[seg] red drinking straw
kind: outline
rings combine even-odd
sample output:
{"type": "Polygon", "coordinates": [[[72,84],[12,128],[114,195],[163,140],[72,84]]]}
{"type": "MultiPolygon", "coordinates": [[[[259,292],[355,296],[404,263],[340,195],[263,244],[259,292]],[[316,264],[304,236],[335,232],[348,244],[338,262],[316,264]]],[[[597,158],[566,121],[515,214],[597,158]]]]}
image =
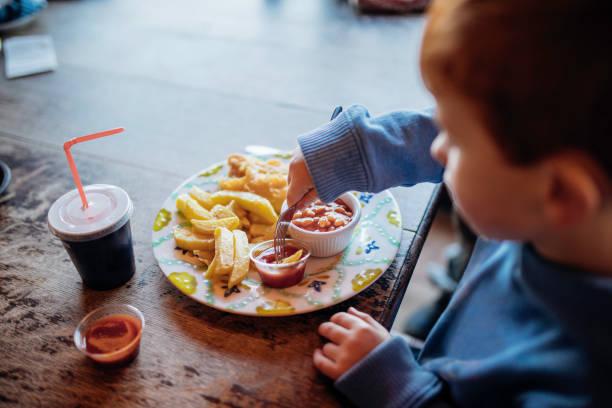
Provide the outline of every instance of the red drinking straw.
{"type": "Polygon", "coordinates": [[[80,177],[70,150],[73,145],[84,142],[120,133],[124,131],[124,128],[121,127],[112,129],[88,135],[77,137],[65,142],[64,145],[64,149],[70,169],[72,173],[74,181],[79,193],[84,209],[88,208],[88,202],[81,182],[80,177]]]}

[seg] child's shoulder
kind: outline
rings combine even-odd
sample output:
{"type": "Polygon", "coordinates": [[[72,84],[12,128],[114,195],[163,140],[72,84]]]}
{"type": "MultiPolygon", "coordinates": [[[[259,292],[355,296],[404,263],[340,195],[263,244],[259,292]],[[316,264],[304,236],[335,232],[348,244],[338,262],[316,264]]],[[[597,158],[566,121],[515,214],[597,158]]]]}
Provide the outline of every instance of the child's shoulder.
{"type": "Polygon", "coordinates": [[[612,279],[581,269],[553,262],[541,256],[529,244],[507,241],[490,241],[479,238],[468,267],[473,275],[486,274],[504,275],[505,283],[514,287],[513,292],[521,301],[533,303],[544,314],[559,325],[560,329],[568,334],[590,354],[603,357],[612,362],[612,350],[608,346],[612,338],[612,314],[606,312],[612,309],[612,279]]]}

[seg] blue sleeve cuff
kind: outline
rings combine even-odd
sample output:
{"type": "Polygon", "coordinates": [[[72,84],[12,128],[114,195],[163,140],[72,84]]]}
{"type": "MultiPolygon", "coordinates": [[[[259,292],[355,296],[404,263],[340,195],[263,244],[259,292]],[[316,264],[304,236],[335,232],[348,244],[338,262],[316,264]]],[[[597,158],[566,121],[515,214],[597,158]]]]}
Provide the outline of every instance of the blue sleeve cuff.
{"type": "Polygon", "coordinates": [[[326,202],[330,202],[343,193],[350,190],[363,191],[368,191],[368,178],[364,158],[353,130],[346,111],[331,122],[307,134],[298,137],[298,141],[308,169],[320,198],[326,202]]]}
{"type": "Polygon", "coordinates": [[[407,342],[402,337],[392,337],[377,347],[361,361],[339,378],[335,383],[335,387],[349,398],[352,402],[361,407],[421,407],[436,397],[442,391],[442,383],[436,375],[418,365],[407,342]]]}
{"type": "Polygon", "coordinates": [[[423,182],[441,182],[443,168],[433,160],[429,152],[430,146],[438,131],[429,112],[394,112],[374,118],[370,117],[369,113],[364,107],[356,105],[350,107],[333,121],[307,134],[302,135],[297,138],[307,166],[320,198],[328,203],[344,192],[351,190],[374,192],[379,192],[387,188],[401,185],[408,186],[423,182]]]}

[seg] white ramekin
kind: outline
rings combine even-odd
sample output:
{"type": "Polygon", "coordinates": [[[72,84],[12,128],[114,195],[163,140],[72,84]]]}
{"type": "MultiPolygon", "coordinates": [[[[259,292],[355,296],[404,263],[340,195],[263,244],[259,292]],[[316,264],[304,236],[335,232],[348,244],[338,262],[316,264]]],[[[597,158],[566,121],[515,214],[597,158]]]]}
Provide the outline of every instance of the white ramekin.
{"type": "MultiPolygon", "coordinates": [[[[318,232],[305,230],[291,223],[289,227],[289,235],[293,238],[306,244],[310,250],[312,256],[319,257],[328,257],[339,253],[347,247],[351,239],[352,234],[359,221],[361,214],[361,207],[358,199],[352,193],[348,192],[338,197],[341,200],[350,208],[353,213],[351,221],[345,226],[334,231],[326,232],[318,232]]],[[[282,209],[286,208],[286,202],[282,209]]]]}

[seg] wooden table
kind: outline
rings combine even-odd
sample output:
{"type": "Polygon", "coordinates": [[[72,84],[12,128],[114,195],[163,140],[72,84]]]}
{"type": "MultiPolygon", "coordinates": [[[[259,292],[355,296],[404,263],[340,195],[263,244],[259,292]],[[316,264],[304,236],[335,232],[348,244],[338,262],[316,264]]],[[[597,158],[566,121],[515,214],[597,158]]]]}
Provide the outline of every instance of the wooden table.
{"type": "Polygon", "coordinates": [[[374,285],[361,294],[333,308],[306,315],[286,318],[252,318],[223,313],[187,299],[166,280],[152,256],[150,230],[157,210],[170,191],[191,174],[250,142],[292,148],[296,135],[325,122],[333,105],[362,102],[375,112],[403,106],[423,107],[431,102],[418,83],[415,58],[422,22],[419,18],[359,17],[343,4],[323,0],[303,2],[252,1],[192,2],[138,2],[125,0],[104,2],[52,2],[44,17],[23,33],[49,32],[56,42],[60,67],[56,73],[11,81],[0,79],[0,158],[13,168],[12,198],[0,206],[0,406],[204,406],[335,406],[348,404],[312,366],[311,354],[322,342],[315,328],[331,315],[352,305],[369,312],[390,328],[431,222],[436,195],[432,184],[393,190],[401,205],[404,228],[401,247],[392,266],[374,285]],[[45,218],[51,202],[73,187],[60,144],[69,137],[121,125],[127,128],[125,135],[76,149],[76,158],[84,183],[110,183],[126,188],[136,206],[132,222],[137,268],[136,276],[121,289],[99,292],[84,288],[62,245],[48,231],[45,218]],[[103,304],[130,303],[142,310],[147,320],[140,357],[124,369],[101,370],[85,359],[72,344],[72,331],[85,313],[103,304]],[[381,67],[375,58],[384,56],[403,70],[381,67]],[[365,76],[372,77],[365,86],[356,84],[365,76]]]}

